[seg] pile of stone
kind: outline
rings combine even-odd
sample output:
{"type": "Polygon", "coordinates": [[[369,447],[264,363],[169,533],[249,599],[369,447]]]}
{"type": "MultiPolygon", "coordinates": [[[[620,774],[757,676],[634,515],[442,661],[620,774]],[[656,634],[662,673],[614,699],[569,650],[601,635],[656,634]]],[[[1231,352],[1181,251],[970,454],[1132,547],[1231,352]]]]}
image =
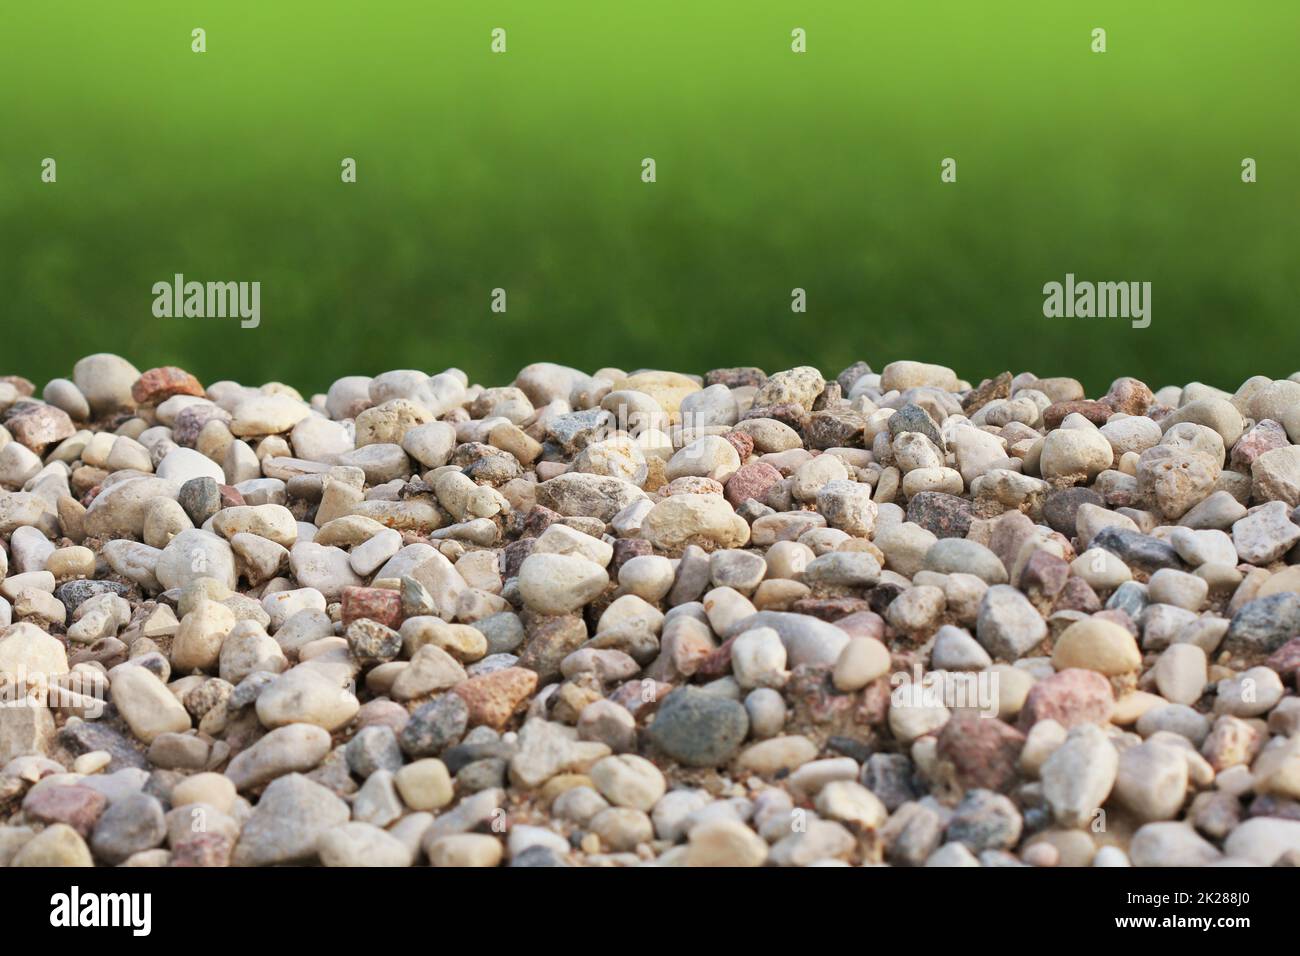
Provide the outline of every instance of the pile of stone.
{"type": "Polygon", "coordinates": [[[99,353],[43,388],[12,375],[0,387],[0,865],[898,865],[965,866],[1300,865],[1300,379],[1251,378],[1232,393],[1198,383],[1155,391],[1127,377],[1093,400],[1076,380],[1006,373],[972,386],[945,367],[900,360],[876,372],[860,361],[828,382],[817,369],[720,368],[703,375],[530,364],[506,387],[473,386],[459,369],[346,377],[310,398],[283,384],[202,383],[179,367],[138,370],[122,357],[99,353]]]}

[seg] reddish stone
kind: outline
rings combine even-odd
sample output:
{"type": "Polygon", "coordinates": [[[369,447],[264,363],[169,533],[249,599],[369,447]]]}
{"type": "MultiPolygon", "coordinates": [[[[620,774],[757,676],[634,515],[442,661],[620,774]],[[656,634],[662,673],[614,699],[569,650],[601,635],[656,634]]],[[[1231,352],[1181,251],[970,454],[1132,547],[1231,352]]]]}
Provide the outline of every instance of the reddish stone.
{"type": "Polygon", "coordinates": [[[863,447],[865,437],[866,417],[841,402],[835,406],[812,412],[804,427],[804,442],[806,448],[823,450],[840,447],[863,447]]]}
{"type": "Polygon", "coordinates": [[[1070,576],[1070,566],[1062,559],[1048,550],[1041,548],[1033,552],[1021,571],[1019,585],[1022,591],[1052,597],[1061,592],[1070,576]]]}
{"type": "Polygon", "coordinates": [[[727,480],[723,494],[734,507],[751,498],[762,501],[771,489],[783,480],[779,471],[770,464],[760,461],[753,461],[744,465],[727,480]]]}
{"type": "Polygon", "coordinates": [[[760,387],[767,381],[767,376],[762,370],[756,367],[731,367],[711,370],[704,376],[704,383],[706,387],[716,384],[724,384],[731,388],[735,388],[747,386],[760,387]]]}
{"type": "Polygon", "coordinates": [[[875,726],[886,724],[891,701],[892,687],[887,677],[881,677],[861,690],[861,699],[856,716],[857,722],[875,726]]]}
{"type": "MultiPolygon", "coordinates": [[[[787,726],[814,725],[821,731],[844,732],[858,724],[859,709],[864,700],[857,694],[837,692],[830,678],[831,668],[826,666],[800,665],[793,669],[782,691],[790,710],[787,726]]],[[[884,681],[887,685],[887,677],[877,682],[884,681]]]]}
{"type": "Polygon", "coordinates": [[[655,712],[659,705],[674,688],[674,684],[657,681],[651,683],[640,678],[624,682],[607,698],[628,710],[636,720],[641,720],[655,712]]]}
{"type": "Polygon", "coordinates": [[[1070,576],[1057,596],[1053,607],[1053,611],[1073,610],[1091,614],[1101,609],[1102,605],[1098,596],[1092,588],[1081,578],[1070,576]]]}
{"type": "Polygon", "coordinates": [[[869,637],[879,640],[883,640],[885,631],[885,623],[882,617],[873,611],[867,610],[860,610],[834,621],[834,624],[852,637],[869,637]]]}
{"type": "Polygon", "coordinates": [[[396,590],[377,588],[349,586],[343,589],[341,603],[341,620],[345,627],[357,619],[367,618],[393,629],[399,628],[403,620],[400,592],[396,590]]]}
{"type": "Polygon", "coordinates": [[[1052,403],[1043,412],[1044,425],[1050,430],[1057,428],[1069,414],[1078,413],[1097,426],[1104,425],[1109,417],[1115,413],[1115,409],[1105,402],[1085,400],[1052,403]]]}
{"type": "Polygon", "coordinates": [[[1122,412],[1129,415],[1144,415],[1154,402],[1154,396],[1150,388],[1144,383],[1137,379],[1129,377],[1123,377],[1115,380],[1108,392],[1101,400],[1109,405],[1117,412],[1122,412]]]}
{"type": "Polygon", "coordinates": [[[246,501],[242,495],[237,489],[229,485],[221,484],[218,485],[222,509],[245,505],[246,501]]]}
{"type": "Polygon", "coordinates": [[[588,628],[580,614],[530,617],[526,622],[527,638],[517,662],[518,666],[527,668],[535,672],[544,684],[561,677],[560,666],[565,657],[579,649],[589,638],[588,628]]]}
{"type": "Polygon", "coordinates": [[[193,833],[172,846],[171,867],[229,867],[233,846],[226,836],[211,832],[193,833]]]}
{"type": "Polygon", "coordinates": [[[1041,719],[1054,719],[1068,729],[1086,723],[1106,723],[1114,707],[1114,695],[1109,681],[1098,672],[1076,668],[1069,668],[1034,684],[1028,695],[1020,716],[1020,726],[1026,731],[1041,719]]]}
{"type": "Polygon", "coordinates": [[[801,404],[794,402],[786,402],[764,407],[753,406],[741,419],[770,418],[781,422],[802,435],[803,430],[809,419],[809,411],[801,404]]]}
{"type": "Polygon", "coordinates": [[[1300,683],[1300,638],[1294,638],[1285,643],[1266,660],[1266,665],[1278,672],[1284,682],[1295,684],[1300,683]]]}
{"type": "Polygon", "coordinates": [[[736,450],[741,461],[744,462],[751,456],[754,446],[753,438],[749,435],[742,432],[732,431],[727,433],[723,436],[736,450]]]}
{"type": "Polygon", "coordinates": [[[721,677],[730,674],[732,647],[737,637],[733,637],[728,639],[701,661],[695,672],[698,675],[709,678],[721,677]]]}
{"type": "Polygon", "coordinates": [[[535,537],[522,537],[505,546],[503,550],[503,576],[507,579],[517,576],[522,563],[533,551],[536,541],[535,537]]]}
{"type": "Polygon", "coordinates": [[[1230,462],[1233,468],[1248,472],[1255,459],[1266,452],[1289,445],[1287,433],[1281,425],[1272,420],[1264,419],[1239,438],[1231,450],[1230,462]]]}
{"type": "Polygon", "coordinates": [[[166,366],[151,369],[142,374],[132,387],[132,397],[138,405],[156,405],[175,395],[203,396],[205,392],[202,386],[194,376],[182,369],[172,366],[166,366]]]}
{"type": "Polygon", "coordinates": [[[31,403],[6,419],[5,426],[15,440],[38,455],[43,455],[48,447],[75,434],[76,428],[67,413],[55,406],[31,403]]]}
{"type": "Polygon", "coordinates": [[[653,555],[653,546],[646,540],[639,538],[620,538],[615,540],[613,547],[613,555],[609,569],[612,578],[616,578],[618,572],[625,563],[635,557],[653,555]]]}
{"type": "Polygon", "coordinates": [[[994,400],[1010,398],[1012,379],[1010,371],[1005,371],[993,379],[986,379],[978,386],[970,391],[962,403],[962,410],[968,416],[972,415],[985,405],[994,400]]]}
{"type": "Polygon", "coordinates": [[[78,831],[83,838],[88,838],[109,801],[102,793],[80,785],[53,786],[47,785],[29,792],[23,802],[23,811],[27,818],[33,821],[46,824],[63,823],[78,831]]]}
{"type": "Polygon", "coordinates": [[[557,512],[540,505],[534,505],[525,516],[522,534],[526,537],[535,537],[540,535],[553,523],[561,519],[561,515],[557,512]]]}
{"type": "Polygon", "coordinates": [[[966,710],[957,710],[940,732],[937,743],[939,759],[949,762],[954,769],[956,781],[963,789],[984,788],[1003,793],[1016,783],[1019,756],[1025,742],[1025,735],[1002,720],[966,710]]]}
{"type": "Polygon", "coordinates": [[[1019,511],[1008,511],[992,521],[988,546],[1000,560],[1005,568],[1011,569],[1025,544],[1031,540],[1036,540],[1039,534],[1038,527],[1027,515],[1019,511]]]}
{"type": "Polygon", "coordinates": [[[940,492],[924,491],[911,496],[907,505],[907,520],[924,528],[940,538],[952,537],[963,538],[967,536],[975,515],[972,503],[955,495],[940,492]]]}
{"type": "Polygon", "coordinates": [[[454,687],[453,691],[465,701],[469,710],[468,725],[473,726],[486,725],[498,730],[503,729],[517,708],[531,695],[538,685],[538,673],[525,667],[510,667],[469,678],[454,687]]]}

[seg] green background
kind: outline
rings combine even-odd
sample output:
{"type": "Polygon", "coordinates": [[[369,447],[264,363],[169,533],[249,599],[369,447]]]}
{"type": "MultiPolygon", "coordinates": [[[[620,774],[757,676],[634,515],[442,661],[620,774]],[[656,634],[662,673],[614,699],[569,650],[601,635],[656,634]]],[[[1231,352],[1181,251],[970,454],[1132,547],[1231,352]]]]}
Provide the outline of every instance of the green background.
{"type": "Polygon", "coordinates": [[[902,357],[949,363],[972,382],[1005,369],[1077,376],[1095,393],[1122,373],[1159,385],[1199,380],[1231,388],[1255,372],[1284,377],[1297,369],[1299,154],[1300,5],[1292,2],[1018,2],[646,2],[579,0],[503,2],[10,2],[0,8],[0,369],[44,382],[90,351],[116,350],[142,367],[179,363],[205,379],[279,380],[317,391],[341,374],[459,365],[485,384],[505,383],[529,361],[704,371],[714,366],[815,364],[832,374],[859,357],[877,367],[902,357]],[[1082,279],[1153,282],[1153,324],[1139,331],[1123,320],[1044,319],[1042,285],[1069,272],[1082,279]],[[191,279],[262,282],[262,326],[242,331],[235,320],[153,318],[151,285],[179,271],[191,279]],[[508,29],[508,53],[489,52],[491,28],[508,29]],[[940,159],[958,159],[958,183],[940,183],[940,159]],[[341,158],[358,160],[359,182],[340,183],[341,158]],[[1244,156],[1259,161],[1258,184],[1239,181],[1244,156]],[[58,160],[58,184],[40,183],[40,161],[58,160]],[[790,52],[791,28],[807,29],[808,53],[790,52]],[[791,313],[791,288],[807,289],[808,313],[791,313]],[[507,289],[508,313],[489,311],[492,288],[507,289]],[[1109,52],[1091,53],[1091,29],[1107,29],[1109,52]],[[191,28],[207,29],[207,53],[190,52],[191,28]],[[640,163],[654,157],[659,181],[643,184],[640,163]]]}

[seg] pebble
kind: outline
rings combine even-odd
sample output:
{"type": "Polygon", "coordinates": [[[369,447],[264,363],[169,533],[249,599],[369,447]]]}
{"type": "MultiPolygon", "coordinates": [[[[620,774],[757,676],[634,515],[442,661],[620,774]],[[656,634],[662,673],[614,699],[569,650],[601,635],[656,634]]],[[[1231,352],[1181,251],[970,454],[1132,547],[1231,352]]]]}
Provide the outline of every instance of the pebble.
{"type": "Polygon", "coordinates": [[[22,810],[27,819],[35,823],[50,824],[60,823],[68,825],[84,838],[89,837],[110,802],[104,795],[89,787],[77,785],[61,785],[47,779],[43,784],[30,790],[22,802],[22,810]]]}
{"type": "Polygon", "coordinates": [[[99,353],[82,359],[74,366],[73,381],[77,389],[84,397],[95,417],[101,417],[122,408],[131,408],[136,403],[131,390],[140,376],[137,369],[121,357],[107,353],[99,353]]]}
{"type": "Polygon", "coordinates": [[[56,823],[42,829],[38,834],[26,842],[14,855],[9,865],[15,867],[92,867],[94,863],[90,850],[82,836],[74,829],[66,824],[56,823]]]}
{"type": "Polygon", "coordinates": [[[327,731],[315,725],[299,723],[272,730],[233,758],[224,773],[238,791],[253,789],[288,773],[310,771],[318,766],[330,751],[330,737],[327,731]]]}
{"type": "Polygon", "coordinates": [[[287,385],[202,384],[182,368],[136,369],[102,354],[46,387],[47,404],[22,404],[18,378],[0,383],[9,428],[0,439],[0,671],[68,681],[107,671],[109,720],[91,718],[83,696],[67,707],[0,710],[0,760],[25,801],[0,801],[0,834],[24,829],[29,809],[51,821],[0,858],[108,865],[369,864],[600,865],[1033,865],[1278,862],[1293,842],[1281,815],[1300,794],[1293,742],[1300,578],[1289,563],[1300,540],[1296,383],[1251,379],[1234,396],[1196,383],[1159,392],[1123,377],[1098,401],[1077,380],[1003,374],[972,389],[949,368],[897,361],[878,374],[859,361],[830,381],[817,369],[585,372],[540,362],[505,387],[481,388],[456,369],[344,377],[310,401],[287,385]],[[916,666],[941,673],[939,700],[911,699],[883,679],[916,666]],[[1098,807],[1124,816],[1099,851],[1088,828],[1098,807]],[[209,830],[191,834],[186,806],[207,807],[209,830]]]}
{"type": "Polygon", "coordinates": [[[1162,568],[1182,569],[1182,562],[1171,545],[1159,539],[1120,527],[1108,527],[1101,530],[1092,539],[1092,546],[1112,552],[1120,558],[1129,568],[1152,573],[1162,568]]]}
{"type": "Polygon", "coordinates": [[[1064,742],[1056,748],[1043,764],[1040,772],[1044,794],[1057,821],[1067,827],[1082,827],[1092,821],[1108,797],[1116,781],[1119,759],[1114,747],[1099,728],[1092,724],[1082,724],[1072,729],[1064,742]]]}
{"type": "Polygon", "coordinates": [[[324,833],[349,821],[349,808],[339,797],[324,787],[297,773],[292,773],[275,780],[266,788],[243,828],[232,858],[235,866],[265,866],[312,862],[318,858],[318,845],[324,833]]]}
{"type": "MultiPolygon", "coordinates": [[[[191,719],[186,710],[160,679],[143,666],[124,666],[116,670],[111,682],[112,701],[135,736],[147,744],[160,734],[170,732],[181,732],[191,729],[191,719]]],[[[0,642],[0,652],[4,648],[0,642]]]]}
{"type": "Polygon", "coordinates": [[[735,623],[736,630],[747,630],[759,627],[770,627],[779,634],[787,652],[787,665],[792,669],[801,665],[821,666],[834,665],[850,636],[839,627],[803,614],[774,611],[760,611],[735,623]]]}
{"type": "Polygon", "coordinates": [[[554,615],[569,613],[581,607],[604,590],[608,583],[608,575],[600,565],[576,554],[534,553],[524,560],[519,573],[519,591],[526,605],[539,613],[554,615]]]}
{"type": "Polygon", "coordinates": [[[749,720],[744,705],[734,701],[708,694],[695,688],[688,687],[673,691],[663,700],[649,729],[648,739],[667,756],[686,766],[703,767],[726,765],[736,754],[748,731],[749,720]]]}
{"type": "Polygon", "coordinates": [[[312,542],[298,541],[289,551],[289,564],[295,578],[303,587],[314,589],[328,600],[338,600],[346,587],[361,587],[366,583],[352,569],[347,552],[339,548],[323,546],[312,542]]]}
{"type": "Polygon", "coordinates": [[[354,796],[352,802],[352,817],[357,820],[379,826],[387,826],[394,822],[403,814],[403,804],[394,785],[392,771],[380,769],[371,774],[354,796]]]}
{"type": "Polygon", "coordinates": [[[292,668],[273,680],[257,697],[256,708],[258,718],[268,729],[299,723],[312,724],[332,732],[347,724],[356,714],[360,706],[357,698],[320,667],[305,664],[292,668]]]}
{"type": "Polygon", "coordinates": [[[1232,618],[1224,639],[1224,649],[1271,653],[1281,647],[1294,635],[1300,632],[1300,594],[1293,592],[1285,592],[1248,601],[1240,606],[1232,618]]]}
{"type": "Polygon", "coordinates": [[[1102,471],[1110,467],[1114,460],[1114,449],[1105,435],[1095,429],[1073,428],[1059,428],[1048,433],[1043,445],[1040,460],[1041,474],[1046,479],[1060,479],[1090,482],[1102,471]]]}
{"type": "Polygon", "coordinates": [[[779,634],[773,628],[761,627],[743,632],[734,638],[731,650],[732,671],[741,687],[746,690],[758,687],[782,687],[790,675],[786,669],[787,655],[779,634]]]}
{"type": "Polygon", "coordinates": [[[699,545],[709,549],[742,547],[750,538],[749,524],[734,512],[724,497],[708,494],[696,495],[679,495],[666,498],[654,505],[646,515],[641,526],[641,535],[655,547],[671,554],[680,554],[688,545],[699,545]]]}
{"type": "Polygon", "coordinates": [[[1255,509],[1232,525],[1232,541],[1240,560],[1249,564],[1266,565],[1278,559],[1300,539],[1300,526],[1290,521],[1290,507],[1282,501],[1272,501],[1255,509]]]}
{"type": "Polygon", "coordinates": [[[650,761],[635,755],[626,754],[603,758],[590,769],[590,777],[599,793],[613,806],[626,807],[649,812],[666,791],[666,782],[662,773],[650,761]]]}
{"type": "Polygon", "coordinates": [[[936,542],[927,552],[924,559],[924,569],[940,573],[965,573],[974,575],[991,585],[1005,584],[1008,579],[1007,571],[1002,562],[989,548],[977,542],[959,538],[945,538],[936,542]]]}
{"type": "Polygon", "coordinates": [[[353,774],[361,778],[367,778],[378,770],[386,770],[394,773],[400,771],[403,765],[402,755],[394,730],[389,725],[370,725],[358,731],[346,747],[346,755],[349,768],[353,774]]]}
{"type": "Polygon", "coordinates": [[[642,811],[629,808],[611,807],[598,813],[589,823],[590,831],[601,839],[603,845],[616,852],[633,850],[640,845],[648,842],[653,836],[653,827],[649,817],[642,811]]]}
{"type": "Polygon", "coordinates": [[[369,823],[357,821],[343,823],[325,831],[319,837],[317,850],[321,863],[328,867],[399,867],[410,866],[411,854],[407,845],[391,833],[369,823]]]}
{"type": "Polygon", "coordinates": [[[206,456],[192,449],[181,447],[175,447],[159,463],[155,471],[158,478],[170,480],[179,485],[183,485],[193,479],[208,478],[219,484],[226,484],[226,478],[222,468],[206,456]]]}
{"type": "Polygon", "coordinates": [[[769,852],[769,861],[778,866],[807,866],[821,861],[834,859],[846,856],[852,851],[855,841],[851,833],[842,825],[833,821],[815,819],[808,823],[805,830],[788,835],[772,846],[769,852]]]}
{"type": "Polygon", "coordinates": [[[1216,687],[1215,710],[1239,717],[1257,717],[1273,709],[1281,699],[1285,691],[1281,680],[1276,671],[1266,666],[1259,666],[1244,671],[1235,677],[1219,681],[1216,687]]]}
{"type": "Polygon", "coordinates": [[[459,740],[467,728],[469,717],[469,709],[463,697],[457,694],[445,693],[416,709],[399,735],[399,743],[404,753],[413,758],[435,756],[459,740]]]}
{"type": "Polygon", "coordinates": [[[745,868],[762,866],[768,857],[769,849],[766,842],[741,822],[732,820],[713,820],[694,827],[689,831],[688,845],[685,861],[687,866],[698,867],[734,867],[745,868]]]}
{"type": "Polygon", "coordinates": [[[1035,682],[1027,695],[1020,719],[1021,726],[1030,727],[1039,720],[1051,718],[1068,728],[1084,724],[1100,724],[1108,720],[1114,708],[1114,694],[1110,684],[1104,676],[1094,671],[1080,668],[1069,668],[1045,679],[1035,682]]]}
{"type": "Polygon", "coordinates": [[[1248,861],[1259,866],[1276,866],[1281,858],[1300,850],[1300,821],[1270,817],[1257,817],[1243,822],[1234,828],[1223,845],[1228,856],[1234,859],[1248,861]]]}
{"type": "Polygon", "coordinates": [[[851,779],[830,781],[820,788],[816,795],[815,804],[818,813],[825,817],[857,828],[863,832],[878,830],[888,817],[888,810],[878,797],[863,785],[851,779]]]}
{"type": "Polygon", "coordinates": [[[476,675],[456,685],[452,692],[462,698],[467,706],[467,723],[473,726],[485,725],[501,730],[515,711],[533,692],[539,682],[536,671],[521,667],[507,667],[502,669],[476,675]]]}
{"type": "Polygon", "coordinates": [[[1176,816],[1183,806],[1188,785],[1188,760],[1178,746],[1151,739],[1127,749],[1120,755],[1114,786],[1116,798],[1133,813],[1138,820],[1145,822],[1171,819],[1176,816]]]}
{"type": "Polygon", "coordinates": [[[158,799],[145,793],[135,793],[112,802],[98,820],[91,841],[91,846],[95,857],[111,865],[118,865],[137,853],[156,848],[162,843],[166,833],[163,809],[158,799]]]}
{"type": "Polygon", "coordinates": [[[1179,867],[1202,866],[1214,863],[1223,855],[1210,843],[1197,834],[1191,826],[1182,822],[1152,822],[1141,826],[1133,835],[1129,849],[1133,865],[1141,867],[1179,867]]]}
{"type": "Polygon", "coordinates": [[[1012,849],[1020,840],[1023,824],[1020,812],[1012,801],[1003,795],[984,789],[976,789],[968,792],[954,810],[945,834],[949,841],[961,844],[974,853],[990,850],[1012,849]]]}
{"type": "Polygon", "coordinates": [[[1208,664],[1205,651],[1196,645],[1188,643],[1177,643],[1170,646],[1162,652],[1154,667],[1156,685],[1164,698],[1173,704],[1192,705],[1199,700],[1206,686],[1208,664]]]}
{"type": "Polygon", "coordinates": [[[744,707],[749,720],[750,734],[756,739],[765,739],[779,734],[785,723],[787,716],[787,709],[784,699],[778,691],[767,687],[760,687],[751,691],[744,699],[744,707]]]}
{"type": "Polygon", "coordinates": [[[1062,671],[1072,668],[1080,668],[1097,672],[1109,677],[1130,673],[1139,669],[1142,663],[1142,655],[1132,634],[1119,625],[1097,617],[1071,624],[1056,640],[1052,657],[1053,666],[1062,671]]]}
{"type": "Polygon", "coordinates": [[[1020,591],[1008,585],[994,585],[986,591],[980,604],[976,626],[976,635],[979,642],[993,657],[1013,662],[1038,646],[1047,635],[1047,625],[1036,609],[1020,591]]]}
{"type": "Polygon", "coordinates": [[[833,675],[834,686],[840,691],[851,692],[859,690],[888,673],[891,667],[889,650],[878,640],[867,637],[854,637],[845,644],[835,664],[833,675]]]}
{"type": "Polygon", "coordinates": [[[781,771],[793,771],[816,757],[817,750],[816,745],[806,737],[795,735],[777,737],[751,745],[741,752],[737,759],[737,765],[741,768],[765,775],[775,774],[781,771]]]}

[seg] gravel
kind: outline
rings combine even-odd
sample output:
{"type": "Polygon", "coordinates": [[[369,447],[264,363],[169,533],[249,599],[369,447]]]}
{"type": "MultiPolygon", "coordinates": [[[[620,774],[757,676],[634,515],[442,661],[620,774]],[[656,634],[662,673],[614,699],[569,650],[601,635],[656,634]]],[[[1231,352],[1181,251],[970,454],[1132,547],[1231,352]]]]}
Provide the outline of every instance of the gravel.
{"type": "Polygon", "coordinates": [[[0,708],[0,862],[6,865],[685,866],[1167,866],[1277,863],[1300,855],[1300,520],[1300,445],[1292,445],[1300,380],[1250,380],[1233,394],[1200,384],[1158,390],[1126,377],[1092,400],[1075,380],[1008,373],[972,384],[944,366],[894,361],[877,373],[860,361],[829,380],[819,369],[592,372],[537,362],[500,387],[473,385],[459,369],[347,377],[313,397],[282,384],[202,383],[181,368],[138,369],[121,356],[96,354],[41,390],[0,390],[0,681],[26,703],[0,708]]]}

